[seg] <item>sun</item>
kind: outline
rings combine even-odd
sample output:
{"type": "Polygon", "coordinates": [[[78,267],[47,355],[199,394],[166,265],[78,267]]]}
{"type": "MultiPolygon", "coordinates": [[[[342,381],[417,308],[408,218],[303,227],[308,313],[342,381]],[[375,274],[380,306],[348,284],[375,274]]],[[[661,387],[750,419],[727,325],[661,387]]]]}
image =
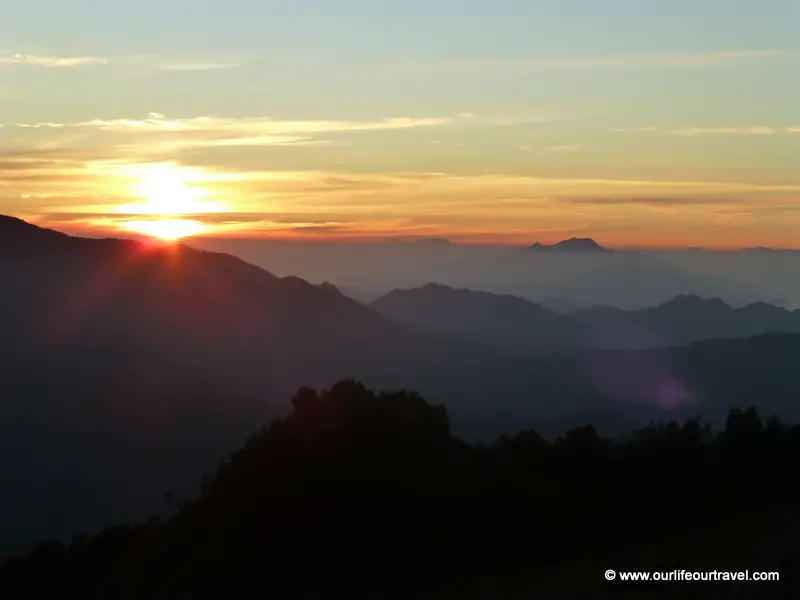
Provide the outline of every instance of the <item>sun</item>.
{"type": "Polygon", "coordinates": [[[173,241],[201,233],[207,229],[204,225],[195,220],[177,219],[159,219],[150,221],[129,221],[122,224],[124,229],[166,241],[173,241]]]}
{"type": "Polygon", "coordinates": [[[213,194],[201,184],[210,178],[201,170],[165,163],[167,164],[129,165],[120,174],[129,178],[130,182],[128,189],[130,194],[143,200],[139,203],[116,206],[114,213],[136,216],[136,219],[125,221],[121,224],[123,229],[139,233],[162,240],[175,240],[199,234],[208,230],[208,226],[195,219],[185,218],[202,214],[224,212],[225,208],[221,204],[208,200],[213,194]]]}

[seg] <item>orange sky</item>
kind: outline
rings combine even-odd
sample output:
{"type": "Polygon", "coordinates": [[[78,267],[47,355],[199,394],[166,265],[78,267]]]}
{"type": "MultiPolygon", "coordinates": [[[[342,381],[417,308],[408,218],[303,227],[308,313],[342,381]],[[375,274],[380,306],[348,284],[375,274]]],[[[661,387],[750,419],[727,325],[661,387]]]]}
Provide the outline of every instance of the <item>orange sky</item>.
{"type": "Polygon", "coordinates": [[[168,238],[196,235],[290,237],[327,240],[445,237],[457,242],[524,244],[591,236],[609,246],[800,247],[800,171],[797,167],[800,124],[795,99],[800,93],[795,21],[787,4],[760,0],[650,3],[609,0],[600,14],[594,0],[568,0],[560,4],[500,0],[484,6],[435,0],[413,9],[374,2],[351,14],[321,3],[309,12],[290,2],[277,17],[252,2],[250,17],[215,6],[189,20],[177,4],[158,8],[158,37],[152,35],[152,0],[104,11],[87,2],[42,10],[29,1],[4,8],[3,22],[16,24],[3,32],[0,54],[0,211],[70,231],[98,235],[129,235],[134,230],[168,238]]]}

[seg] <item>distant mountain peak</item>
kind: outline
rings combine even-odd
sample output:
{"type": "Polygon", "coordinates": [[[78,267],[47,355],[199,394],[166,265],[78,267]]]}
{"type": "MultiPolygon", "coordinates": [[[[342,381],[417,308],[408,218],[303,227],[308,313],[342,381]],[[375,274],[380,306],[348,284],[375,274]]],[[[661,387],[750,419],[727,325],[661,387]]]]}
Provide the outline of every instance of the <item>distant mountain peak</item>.
{"type": "Polygon", "coordinates": [[[456,289],[451,286],[439,283],[434,282],[426,283],[419,288],[420,290],[437,291],[456,291],[456,289]]]}
{"type": "Polygon", "coordinates": [[[729,305],[720,298],[703,298],[697,295],[691,294],[681,294],[661,304],[654,308],[690,308],[727,309],[732,309],[729,305]]]}
{"type": "Polygon", "coordinates": [[[611,250],[605,248],[590,238],[583,238],[573,237],[566,240],[561,241],[551,245],[547,245],[537,242],[529,247],[530,250],[544,252],[573,252],[602,253],[611,252],[611,250]]]}
{"type": "Polygon", "coordinates": [[[449,239],[441,237],[422,237],[415,240],[417,243],[422,244],[440,246],[449,246],[453,244],[449,239]]]}

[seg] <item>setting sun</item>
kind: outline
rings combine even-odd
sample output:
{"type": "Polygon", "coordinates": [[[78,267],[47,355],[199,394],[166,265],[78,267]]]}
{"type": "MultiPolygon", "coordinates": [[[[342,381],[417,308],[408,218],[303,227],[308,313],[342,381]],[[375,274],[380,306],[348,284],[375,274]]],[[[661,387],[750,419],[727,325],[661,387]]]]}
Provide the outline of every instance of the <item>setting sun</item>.
{"type": "Polygon", "coordinates": [[[163,219],[151,221],[130,221],[123,224],[124,229],[163,240],[170,241],[192,236],[205,231],[206,227],[202,224],[194,220],[174,219],[163,219]]]}
{"type": "Polygon", "coordinates": [[[131,195],[141,198],[144,202],[117,206],[114,211],[118,214],[159,217],[151,220],[140,219],[122,222],[123,229],[165,240],[175,240],[191,236],[206,231],[208,227],[197,220],[181,218],[192,215],[225,212],[225,207],[217,202],[203,200],[213,195],[211,191],[200,185],[208,179],[202,171],[170,164],[130,165],[122,169],[121,174],[133,180],[129,187],[131,195]]]}

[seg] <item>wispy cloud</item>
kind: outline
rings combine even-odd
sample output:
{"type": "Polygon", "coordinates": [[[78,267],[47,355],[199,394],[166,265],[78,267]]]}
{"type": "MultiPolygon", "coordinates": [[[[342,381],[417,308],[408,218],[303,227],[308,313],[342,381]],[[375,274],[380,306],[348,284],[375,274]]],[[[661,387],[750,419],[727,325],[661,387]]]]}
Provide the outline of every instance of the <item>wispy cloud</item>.
{"type": "Polygon", "coordinates": [[[172,63],[162,64],[161,68],[167,71],[190,72],[196,72],[215,71],[229,69],[239,67],[241,64],[233,63],[215,63],[211,62],[199,63],[172,63]]]}
{"type": "MultiPolygon", "coordinates": [[[[664,135],[700,136],[707,135],[767,135],[780,134],[782,129],[770,126],[733,126],[711,127],[695,127],[697,126],[674,128],[662,128],[651,126],[645,127],[621,128],[614,128],[610,131],[621,133],[646,133],[664,135]]],[[[791,133],[791,127],[786,130],[791,133]]]]}
{"type": "Polygon", "coordinates": [[[50,56],[16,53],[8,53],[4,54],[0,54],[0,66],[24,66],[48,68],[67,68],[98,65],[104,65],[108,63],[108,59],[99,57],[81,56],[50,56]]]}
{"type": "Polygon", "coordinates": [[[19,52],[0,52],[0,67],[6,66],[50,68],[68,68],[107,65],[113,65],[121,69],[136,69],[159,70],[175,72],[201,72],[225,70],[242,66],[242,60],[226,60],[203,58],[186,60],[175,57],[168,58],[161,56],[152,55],[96,56],[80,56],[49,54],[39,54],[19,52]]]}
{"type": "Polygon", "coordinates": [[[779,131],[773,127],[759,126],[750,126],[748,127],[727,127],[713,128],[691,127],[672,130],[665,132],[678,135],[708,135],[731,134],[760,135],[772,135],[779,131]]]}
{"type": "Polygon", "coordinates": [[[43,122],[38,123],[16,123],[15,125],[20,128],[37,129],[55,129],[62,128],[65,126],[59,123],[43,122]]]}
{"type": "Polygon", "coordinates": [[[283,120],[264,117],[239,118],[218,116],[206,116],[171,119],[160,113],[151,113],[141,119],[101,119],[72,123],[18,123],[17,127],[33,129],[44,128],[92,131],[123,136],[127,140],[134,136],[136,142],[146,142],[141,149],[162,152],[177,151],[190,148],[286,145],[305,145],[329,143],[318,136],[344,133],[399,130],[453,125],[474,119],[474,115],[467,113],[443,117],[395,117],[372,121],[308,120],[283,120]]]}
{"type": "Polygon", "coordinates": [[[689,206],[715,204],[730,204],[738,202],[736,197],[722,194],[709,194],[707,195],[683,196],[654,196],[650,197],[632,196],[584,196],[564,197],[561,201],[573,204],[598,205],[605,206],[638,205],[647,206],[689,206]]]}
{"type": "Polygon", "coordinates": [[[558,145],[545,148],[546,151],[551,152],[563,153],[566,152],[573,152],[587,149],[587,146],[584,144],[567,144],[565,145],[558,145]]]}
{"type": "Polygon", "coordinates": [[[779,50],[744,50],[697,53],[682,53],[643,55],[628,55],[582,56],[561,57],[557,56],[491,60],[475,59],[436,60],[414,63],[399,63],[396,67],[403,70],[433,72],[515,72],[581,70],[627,70],[650,69],[713,68],[733,66],[743,64],[756,64],[780,58],[784,53],[779,50]]]}
{"type": "Polygon", "coordinates": [[[472,118],[469,114],[446,117],[420,118],[394,117],[376,121],[345,121],[311,120],[303,121],[279,120],[267,117],[243,118],[208,116],[180,119],[169,119],[159,113],[150,113],[146,118],[139,120],[122,119],[110,120],[94,120],[76,123],[70,126],[96,128],[104,131],[147,132],[169,133],[175,132],[221,131],[266,135],[331,133],[355,131],[367,131],[401,129],[447,125],[459,119],[472,118]]]}

